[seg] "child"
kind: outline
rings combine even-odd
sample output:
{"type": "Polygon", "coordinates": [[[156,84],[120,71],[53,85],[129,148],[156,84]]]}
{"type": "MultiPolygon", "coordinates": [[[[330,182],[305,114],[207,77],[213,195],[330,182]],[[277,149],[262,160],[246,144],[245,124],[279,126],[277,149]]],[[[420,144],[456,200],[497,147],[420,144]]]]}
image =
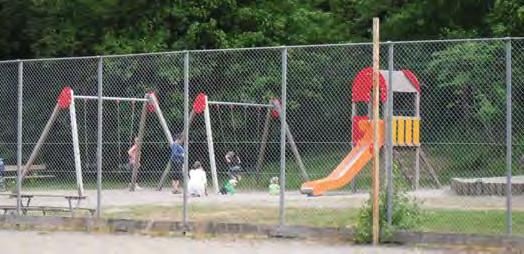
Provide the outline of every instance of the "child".
{"type": "Polygon", "coordinates": [[[175,142],[171,145],[171,161],[173,165],[172,174],[172,193],[175,194],[181,193],[180,190],[180,183],[183,179],[183,167],[185,152],[184,147],[181,145],[183,144],[182,137],[178,137],[175,142]]]}
{"type": "Polygon", "coordinates": [[[270,182],[269,189],[269,194],[272,195],[279,195],[280,191],[279,178],[277,177],[272,177],[270,182]]]}
{"type": "MultiPolygon", "coordinates": [[[[136,137],[134,138],[134,142],[133,144],[128,151],[129,167],[132,172],[135,168],[136,166],[137,170],[140,166],[140,162],[137,157],[138,149],[137,151],[138,145],[138,137],[136,137]]],[[[142,188],[137,185],[139,184],[135,183],[134,189],[137,190],[141,190],[142,188]]],[[[131,182],[130,185],[131,187],[131,182]]]]}
{"type": "Polygon", "coordinates": [[[195,161],[192,168],[189,172],[189,176],[190,178],[188,184],[188,192],[191,196],[200,197],[206,195],[207,195],[206,189],[207,183],[206,173],[202,167],[201,163],[199,161],[195,161]]]}
{"type": "Polygon", "coordinates": [[[230,194],[232,195],[236,193],[236,191],[235,187],[237,184],[237,180],[233,178],[225,182],[223,187],[220,189],[220,193],[224,195],[230,194]]]}
{"type": "Polygon", "coordinates": [[[240,172],[242,169],[240,165],[241,161],[238,155],[233,151],[230,151],[226,153],[225,158],[226,163],[228,167],[228,174],[230,179],[234,179],[238,181],[241,179],[240,172]]]}

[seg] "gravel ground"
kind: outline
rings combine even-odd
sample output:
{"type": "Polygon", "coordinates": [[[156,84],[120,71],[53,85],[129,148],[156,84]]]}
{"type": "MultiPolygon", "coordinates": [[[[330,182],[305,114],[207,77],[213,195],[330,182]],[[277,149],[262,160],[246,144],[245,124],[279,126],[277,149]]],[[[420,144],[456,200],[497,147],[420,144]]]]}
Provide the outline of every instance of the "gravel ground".
{"type": "MultiPolygon", "coordinates": [[[[410,192],[409,195],[416,198],[422,202],[422,206],[428,208],[462,209],[471,210],[505,209],[506,198],[501,196],[458,196],[448,189],[430,190],[421,190],[414,192],[410,192]]],[[[173,195],[168,191],[157,192],[151,189],[145,189],[134,192],[130,192],[126,190],[104,190],[102,196],[102,204],[106,207],[113,207],[137,205],[170,205],[182,203],[182,194],[173,195]]],[[[346,193],[342,192],[330,193],[324,196],[318,197],[307,197],[296,192],[288,192],[286,195],[286,206],[293,207],[336,208],[359,208],[368,197],[368,193],[346,193]]],[[[278,206],[278,196],[270,196],[265,192],[240,192],[233,196],[212,195],[200,198],[189,198],[190,203],[210,205],[219,204],[226,205],[231,204],[255,206],[278,206]]],[[[38,197],[30,202],[34,205],[63,206],[67,206],[66,200],[61,198],[46,198],[38,197]]],[[[86,207],[96,207],[96,191],[87,189],[86,194],[89,198],[80,205],[86,207]]],[[[524,211],[524,195],[515,195],[513,198],[513,207],[514,211],[524,211]]],[[[75,195],[74,191],[69,192],[59,191],[36,191],[30,193],[41,194],[64,194],[75,195]]],[[[16,205],[15,199],[10,199],[6,196],[0,196],[0,205],[16,205]]]]}
{"type": "Polygon", "coordinates": [[[95,253],[102,254],[109,253],[113,254],[122,253],[129,254],[160,253],[186,253],[190,254],[203,253],[223,254],[238,253],[266,253],[275,254],[280,253],[291,254],[295,253],[306,254],[369,253],[386,253],[390,254],[419,253],[469,253],[464,251],[447,249],[438,250],[434,249],[422,249],[414,247],[392,246],[378,247],[299,241],[294,240],[262,239],[231,239],[223,238],[201,239],[193,239],[178,237],[155,237],[132,235],[120,235],[92,234],[72,232],[54,232],[50,233],[29,231],[0,231],[0,253],[41,254],[51,253],[56,254],[70,254],[95,253]]]}

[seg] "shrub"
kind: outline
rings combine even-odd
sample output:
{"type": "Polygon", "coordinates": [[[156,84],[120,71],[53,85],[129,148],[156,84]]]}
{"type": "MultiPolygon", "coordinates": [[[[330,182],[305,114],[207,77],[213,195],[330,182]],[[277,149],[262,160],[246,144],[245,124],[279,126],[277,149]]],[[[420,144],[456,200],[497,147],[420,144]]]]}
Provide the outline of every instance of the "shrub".
{"type": "MultiPolygon", "coordinates": [[[[409,198],[404,192],[394,192],[392,196],[393,210],[391,226],[387,224],[387,216],[386,212],[387,206],[387,196],[385,191],[379,195],[380,229],[381,234],[380,241],[383,242],[390,242],[393,233],[398,230],[406,230],[415,228],[422,218],[422,212],[417,202],[414,198],[409,198]]],[[[372,240],[372,194],[370,197],[359,211],[357,219],[355,242],[360,243],[370,243],[372,240]]]]}

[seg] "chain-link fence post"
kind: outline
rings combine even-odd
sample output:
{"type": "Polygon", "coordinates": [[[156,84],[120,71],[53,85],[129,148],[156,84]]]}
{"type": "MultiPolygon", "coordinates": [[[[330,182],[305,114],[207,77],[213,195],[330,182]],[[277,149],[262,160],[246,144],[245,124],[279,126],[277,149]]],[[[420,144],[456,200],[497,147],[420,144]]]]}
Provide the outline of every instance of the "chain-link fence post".
{"type": "Polygon", "coordinates": [[[183,168],[183,223],[184,227],[187,227],[188,217],[188,206],[187,208],[188,197],[187,193],[188,189],[188,178],[189,150],[189,53],[187,50],[184,54],[184,132],[183,130],[184,136],[183,138],[184,142],[184,149],[186,153],[184,157],[183,168]]]}
{"type": "Polygon", "coordinates": [[[511,38],[507,38],[505,46],[505,58],[506,62],[505,66],[506,72],[506,81],[505,79],[506,87],[506,158],[507,176],[506,193],[507,203],[506,220],[507,234],[510,235],[512,234],[512,64],[511,53],[512,48],[511,43],[511,38]]]}
{"type": "Polygon", "coordinates": [[[101,209],[102,187],[102,161],[103,157],[102,153],[103,135],[103,130],[102,132],[103,124],[103,102],[102,98],[103,94],[103,57],[99,57],[98,61],[97,72],[97,91],[98,101],[97,108],[97,154],[96,158],[97,168],[97,199],[96,218],[99,219],[101,215],[101,209]]]}
{"type": "Polygon", "coordinates": [[[281,70],[282,74],[281,91],[281,108],[280,117],[281,121],[280,136],[280,186],[279,209],[279,225],[282,226],[285,224],[285,197],[286,175],[285,171],[286,163],[286,122],[286,115],[287,77],[287,48],[283,46],[281,53],[281,70]]]}
{"type": "Polygon", "coordinates": [[[392,221],[393,203],[392,205],[393,185],[393,144],[392,137],[393,99],[393,88],[392,90],[394,63],[394,45],[392,42],[388,42],[388,84],[386,105],[386,116],[384,117],[386,120],[386,147],[384,155],[386,171],[387,204],[387,210],[386,212],[388,225],[391,225],[392,221]]]}
{"type": "Polygon", "coordinates": [[[17,215],[21,215],[21,191],[22,169],[22,146],[23,148],[22,140],[23,130],[22,132],[23,124],[23,61],[18,61],[18,88],[17,123],[17,172],[16,185],[17,203],[16,207],[17,211],[17,215]]]}

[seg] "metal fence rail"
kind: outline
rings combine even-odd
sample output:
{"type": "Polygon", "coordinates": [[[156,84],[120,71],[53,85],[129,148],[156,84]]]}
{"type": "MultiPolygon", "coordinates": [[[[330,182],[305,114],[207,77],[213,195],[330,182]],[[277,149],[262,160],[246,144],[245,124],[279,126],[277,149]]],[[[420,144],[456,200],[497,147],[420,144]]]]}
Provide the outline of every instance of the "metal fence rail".
{"type": "MultiPolygon", "coordinates": [[[[10,170],[4,173],[5,193],[17,193],[16,198],[0,195],[0,206],[13,206],[16,213],[23,214],[28,195],[35,206],[63,206],[65,201],[61,196],[75,195],[79,177],[75,172],[75,153],[79,153],[82,182],[87,198],[79,203],[81,207],[96,209],[96,216],[176,219],[184,221],[199,220],[344,227],[356,225],[358,210],[366,199],[371,186],[370,169],[365,164],[350,182],[343,170],[359,148],[362,135],[356,122],[370,114],[367,102],[356,98],[358,85],[365,85],[365,69],[371,65],[372,45],[368,43],[187,51],[144,54],[0,61],[0,104],[4,113],[0,121],[0,155],[10,170]],[[64,87],[71,87],[74,92],[78,145],[73,138],[71,114],[58,113],[34,165],[22,181],[22,171],[50,116],[64,87]],[[341,176],[339,180],[327,179],[328,188],[338,187],[319,197],[307,197],[299,192],[305,182],[326,178],[329,174],[341,176]],[[189,180],[198,161],[207,175],[207,196],[195,197],[189,180]],[[171,162],[172,142],[182,145],[186,153],[183,162],[171,162]],[[195,100],[202,91],[209,98],[206,107],[199,110],[195,100]],[[153,92],[161,110],[155,111],[146,94],[153,92]],[[236,194],[219,195],[235,184],[236,194]],[[231,161],[231,151],[240,158],[237,163],[231,161]],[[174,193],[178,179],[182,195],[174,193]],[[134,148],[136,138],[139,142],[137,157],[134,148]]],[[[524,40],[520,38],[487,38],[489,39],[385,42],[381,45],[381,70],[388,92],[381,106],[386,136],[381,168],[382,188],[387,194],[386,216],[389,223],[394,223],[395,205],[392,194],[402,191],[419,200],[425,216],[418,230],[494,234],[524,234],[524,172],[521,166],[524,149],[524,134],[519,127],[524,118],[524,40]],[[421,85],[418,93],[401,93],[413,88],[399,86],[401,82],[414,84],[413,75],[421,85]],[[413,135],[420,135],[420,144],[415,144],[413,135]],[[487,221],[488,226],[472,223],[476,221],[487,221]],[[392,83],[399,88],[390,89],[392,83]]]]}

